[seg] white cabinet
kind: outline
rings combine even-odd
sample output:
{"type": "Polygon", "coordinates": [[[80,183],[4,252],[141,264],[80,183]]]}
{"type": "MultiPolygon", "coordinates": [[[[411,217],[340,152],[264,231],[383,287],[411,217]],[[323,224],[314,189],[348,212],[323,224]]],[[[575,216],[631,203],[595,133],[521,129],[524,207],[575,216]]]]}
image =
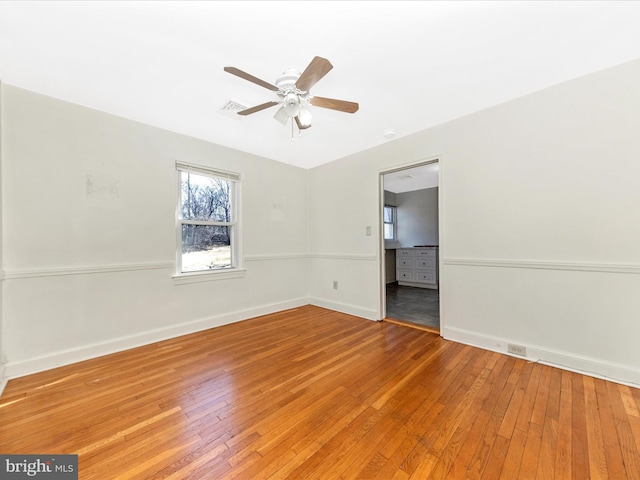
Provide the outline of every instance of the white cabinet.
{"type": "Polygon", "coordinates": [[[399,285],[436,289],[438,288],[438,247],[419,247],[415,248],[405,248],[396,250],[396,275],[399,285]]]}

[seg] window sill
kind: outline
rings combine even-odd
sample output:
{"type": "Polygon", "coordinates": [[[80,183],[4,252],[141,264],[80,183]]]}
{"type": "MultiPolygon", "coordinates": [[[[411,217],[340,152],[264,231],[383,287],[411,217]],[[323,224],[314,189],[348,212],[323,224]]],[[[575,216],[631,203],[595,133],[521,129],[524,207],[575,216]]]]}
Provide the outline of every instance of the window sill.
{"type": "Polygon", "coordinates": [[[174,285],[180,285],[204,282],[237,278],[241,278],[245,276],[246,270],[237,268],[223,271],[210,271],[186,273],[176,274],[172,275],[174,285]]]}

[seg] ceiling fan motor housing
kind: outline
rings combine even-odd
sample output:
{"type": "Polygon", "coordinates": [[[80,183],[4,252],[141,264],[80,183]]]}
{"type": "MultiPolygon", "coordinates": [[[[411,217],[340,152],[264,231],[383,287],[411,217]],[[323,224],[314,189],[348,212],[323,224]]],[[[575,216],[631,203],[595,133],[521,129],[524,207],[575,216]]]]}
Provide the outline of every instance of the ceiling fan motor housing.
{"type": "Polygon", "coordinates": [[[296,86],[296,82],[301,74],[296,70],[292,68],[286,68],[281,77],[276,80],[275,84],[279,89],[278,94],[283,98],[282,107],[289,117],[296,117],[300,112],[301,107],[309,102],[307,99],[308,95],[304,92],[300,91],[296,86]]]}
{"type": "Polygon", "coordinates": [[[275,85],[278,87],[280,91],[287,92],[296,89],[295,84],[301,74],[293,68],[286,68],[281,77],[276,80],[275,85]]]}

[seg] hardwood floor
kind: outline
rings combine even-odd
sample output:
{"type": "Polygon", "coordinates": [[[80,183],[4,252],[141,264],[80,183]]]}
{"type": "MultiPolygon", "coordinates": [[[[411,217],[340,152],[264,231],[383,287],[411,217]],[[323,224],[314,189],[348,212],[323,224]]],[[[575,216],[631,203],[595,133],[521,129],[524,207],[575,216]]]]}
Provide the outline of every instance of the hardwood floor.
{"type": "Polygon", "coordinates": [[[440,478],[461,479],[640,479],[640,390],[443,340],[434,334],[385,322],[374,322],[310,306],[241,322],[10,381],[0,401],[0,453],[78,453],[81,480],[94,479],[421,479],[440,478]]]}

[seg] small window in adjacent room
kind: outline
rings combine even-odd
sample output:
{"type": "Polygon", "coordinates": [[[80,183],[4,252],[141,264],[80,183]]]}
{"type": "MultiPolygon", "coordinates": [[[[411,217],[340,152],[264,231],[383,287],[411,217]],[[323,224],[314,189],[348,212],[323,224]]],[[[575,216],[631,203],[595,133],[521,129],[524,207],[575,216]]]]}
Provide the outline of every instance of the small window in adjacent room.
{"type": "Polygon", "coordinates": [[[384,240],[396,240],[396,207],[387,205],[385,205],[384,210],[384,240]]]}
{"type": "Polygon", "coordinates": [[[177,163],[176,165],[179,177],[179,188],[177,212],[177,274],[210,273],[227,272],[238,268],[240,259],[239,246],[238,202],[239,174],[214,170],[206,167],[177,163]]]}

